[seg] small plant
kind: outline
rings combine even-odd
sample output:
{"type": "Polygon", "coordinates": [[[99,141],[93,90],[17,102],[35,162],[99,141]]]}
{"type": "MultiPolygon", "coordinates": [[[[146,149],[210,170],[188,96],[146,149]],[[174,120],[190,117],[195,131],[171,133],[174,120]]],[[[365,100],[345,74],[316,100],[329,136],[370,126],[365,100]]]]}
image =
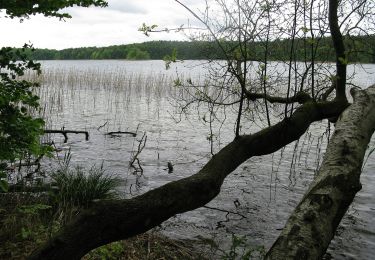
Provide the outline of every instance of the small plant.
{"type": "Polygon", "coordinates": [[[222,259],[225,260],[235,260],[237,259],[244,260],[263,259],[265,255],[265,250],[263,246],[259,246],[253,247],[248,245],[247,240],[245,236],[237,236],[233,234],[232,235],[232,243],[230,248],[228,252],[220,250],[223,254],[222,259]]]}
{"type": "Polygon", "coordinates": [[[125,252],[125,249],[122,243],[123,242],[114,242],[100,247],[92,251],[86,258],[89,259],[99,259],[103,260],[112,259],[121,259],[125,252]]]}
{"type": "Polygon", "coordinates": [[[0,234],[0,241],[2,241],[0,248],[0,259],[24,259],[30,250],[36,247],[46,240],[51,236],[51,232],[56,232],[56,228],[51,227],[57,223],[50,221],[52,215],[51,206],[44,204],[48,201],[45,197],[32,195],[26,193],[18,194],[9,194],[3,194],[2,200],[0,202],[0,223],[1,227],[0,234]]]}
{"type": "Polygon", "coordinates": [[[158,233],[152,231],[122,241],[118,241],[98,248],[92,251],[82,258],[83,260],[124,259],[140,260],[147,259],[151,260],[166,259],[197,259],[206,260],[207,258],[193,248],[192,245],[187,242],[173,240],[158,233]]]}

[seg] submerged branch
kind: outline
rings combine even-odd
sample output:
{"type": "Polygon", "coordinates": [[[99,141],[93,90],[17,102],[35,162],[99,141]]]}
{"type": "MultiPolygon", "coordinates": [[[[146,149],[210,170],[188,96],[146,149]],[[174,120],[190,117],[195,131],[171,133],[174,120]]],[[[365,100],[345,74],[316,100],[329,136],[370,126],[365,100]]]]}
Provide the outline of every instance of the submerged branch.
{"type": "Polygon", "coordinates": [[[109,135],[113,136],[121,134],[128,134],[134,136],[132,137],[136,137],[137,134],[135,132],[123,131],[113,131],[115,132],[111,132],[105,133],[105,135],[109,135]]]}
{"type": "Polygon", "coordinates": [[[79,134],[85,134],[85,140],[88,141],[89,139],[89,133],[87,131],[83,131],[67,130],[44,130],[44,133],[59,133],[63,135],[64,137],[64,142],[65,144],[68,140],[68,133],[79,134]]]}

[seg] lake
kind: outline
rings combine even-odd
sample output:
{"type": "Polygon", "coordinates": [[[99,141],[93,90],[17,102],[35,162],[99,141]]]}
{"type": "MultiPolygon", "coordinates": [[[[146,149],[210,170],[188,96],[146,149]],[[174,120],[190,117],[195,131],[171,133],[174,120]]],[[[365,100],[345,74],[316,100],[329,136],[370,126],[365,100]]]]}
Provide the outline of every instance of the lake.
{"type": "MultiPolygon", "coordinates": [[[[45,136],[45,141],[53,140],[60,151],[56,156],[60,161],[70,149],[72,156],[72,164],[88,167],[103,164],[108,173],[118,176],[121,180],[119,192],[122,197],[131,197],[164,184],[196,173],[210,158],[212,149],[214,153],[234,138],[234,111],[217,112],[217,118],[226,118],[226,123],[213,122],[213,132],[210,131],[207,108],[197,108],[181,114],[177,107],[181,94],[174,84],[177,77],[202,81],[209,75],[204,65],[207,61],[186,61],[165,70],[164,61],[141,61],[102,60],[98,61],[42,61],[42,86],[39,91],[43,106],[42,114],[46,119],[48,129],[86,130],[91,135],[87,142],[82,135],[70,135],[67,144],[60,135],[45,136]],[[147,136],[145,147],[138,157],[144,170],[142,174],[134,172],[128,165],[144,132],[147,136]],[[130,135],[105,135],[115,131],[137,132],[137,138],[130,135]],[[168,173],[167,166],[168,161],[174,165],[174,173],[168,173]],[[210,139],[215,141],[211,147],[210,139]]],[[[224,182],[219,196],[203,208],[175,216],[161,225],[162,232],[174,238],[203,240],[212,239],[223,248],[229,248],[232,242],[232,234],[245,237],[247,245],[271,247],[287,219],[307,188],[322,160],[327,140],[334,128],[327,130],[327,121],[312,124],[308,132],[297,142],[291,144],[273,154],[250,159],[235,170],[224,182]]],[[[363,186],[340,225],[328,251],[334,259],[371,259],[375,250],[375,226],[372,222],[375,216],[375,175],[375,155],[370,155],[364,168],[361,179],[363,186]]],[[[375,83],[375,65],[350,65],[348,69],[353,84],[365,87],[375,83]]],[[[264,117],[245,124],[241,130],[244,133],[252,133],[265,126],[264,117]]],[[[49,169],[56,166],[56,161],[45,160],[43,167],[49,169]]],[[[374,137],[369,147],[375,146],[374,137]]]]}

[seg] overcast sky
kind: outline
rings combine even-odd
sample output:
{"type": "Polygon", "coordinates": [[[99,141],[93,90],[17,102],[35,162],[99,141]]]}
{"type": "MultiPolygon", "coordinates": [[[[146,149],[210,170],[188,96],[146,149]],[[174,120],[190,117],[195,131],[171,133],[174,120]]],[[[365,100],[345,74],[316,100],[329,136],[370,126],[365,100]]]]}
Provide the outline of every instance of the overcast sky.
{"type": "MultiPolygon", "coordinates": [[[[180,33],[155,33],[148,37],[137,30],[144,22],[148,25],[157,24],[161,28],[167,27],[172,28],[189,22],[196,25],[197,21],[181,6],[173,0],[108,0],[109,6],[106,8],[82,8],[76,7],[67,9],[67,12],[71,14],[73,18],[60,21],[56,18],[46,18],[39,15],[33,16],[21,23],[16,19],[4,18],[4,13],[0,13],[0,28],[2,36],[0,38],[0,47],[8,46],[19,47],[25,43],[30,42],[37,48],[63,49],[73,47],[104,46],[123,44],[153,40],[180,40],[187,39],[180,33]]],[[[182,2],[187,4],[193,11],[202,10],[202,4],[205,0],[183,0],[182,2]]]]}

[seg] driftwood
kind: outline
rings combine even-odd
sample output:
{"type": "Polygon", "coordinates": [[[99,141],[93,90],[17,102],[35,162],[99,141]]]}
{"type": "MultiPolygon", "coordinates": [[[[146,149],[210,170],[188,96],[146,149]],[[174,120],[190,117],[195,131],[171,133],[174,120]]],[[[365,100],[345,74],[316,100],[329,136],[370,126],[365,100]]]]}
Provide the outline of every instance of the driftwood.
{"type": "Polygon", "coordinates": [[[133,135],[131,136],[136,137],[137,134],[135,132],[121,131],[113,131],[115,132],[111,132],[105,133],[105,135],[109,135],[113,136],[114,135],[126,134],[133,135]]]}
{"type": "Polygon", "coordinates": [[[64,137],[64,142],[65,144],[68,140],[68,133],[79,134],[85,134],[85,140],[88,141],[89,139],[89,133],[87,131],[83,131],[67,130],[44,130],[44,133],[59,133],[63,135],[64,137]]]}

